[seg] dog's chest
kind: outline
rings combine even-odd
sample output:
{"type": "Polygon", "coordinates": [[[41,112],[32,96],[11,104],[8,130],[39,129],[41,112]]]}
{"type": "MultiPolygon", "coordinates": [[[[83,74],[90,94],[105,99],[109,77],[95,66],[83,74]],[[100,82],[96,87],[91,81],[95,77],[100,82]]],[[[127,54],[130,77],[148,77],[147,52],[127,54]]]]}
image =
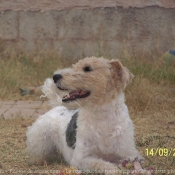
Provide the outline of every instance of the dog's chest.
{"type": "Polygon", "coordinates": [[[87,128],[89,129],[86,132],[86,137],[90,137],[88,138],[91,142],[91,144],[95,146],[98,150],[100,152],[104,154],[112,154],[117,151],[118,148],[117,148],[120,144],[121,140],[122,142],[123,133],[128,125],[130,121],[128,117],[127,113],[123,113],[120,111],[107,112],[106,116],[101,115],[101,117],[97,119],[93,118],[83,121],[82,125],[84,125],[84,129],[87,128]],[[117,115],[120,114],[120,116],[117,115]]]}
{"type": "Polygon", "coordinates": [[[117,127],[115,123],[113,123],[99,122],[98,125],[92,126],[91,127],[91,136],[92,134],[91,140],[94,145],[99,149],[99,151],[104,153],[105,154],[112,154],[114,149],[115,149],[116,145],[118,144],[117,141],[119,138],[121,134],[121,132],[120,128],[117,127]]]}

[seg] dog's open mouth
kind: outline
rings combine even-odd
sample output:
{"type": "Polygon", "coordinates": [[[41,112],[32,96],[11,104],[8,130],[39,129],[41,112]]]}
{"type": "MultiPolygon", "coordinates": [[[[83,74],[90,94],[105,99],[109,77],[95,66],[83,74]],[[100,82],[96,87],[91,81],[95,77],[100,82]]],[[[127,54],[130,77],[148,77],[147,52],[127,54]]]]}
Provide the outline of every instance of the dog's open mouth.
{"type": "Polygon", "coordinates": [[[65,102],[71,101],[75,100],[79,98],[84,98],[90,95],[90,91],[80,90],[73,90],[75,91],[71,91],[68,95],[63,96],[62,101],[65,102]]]}

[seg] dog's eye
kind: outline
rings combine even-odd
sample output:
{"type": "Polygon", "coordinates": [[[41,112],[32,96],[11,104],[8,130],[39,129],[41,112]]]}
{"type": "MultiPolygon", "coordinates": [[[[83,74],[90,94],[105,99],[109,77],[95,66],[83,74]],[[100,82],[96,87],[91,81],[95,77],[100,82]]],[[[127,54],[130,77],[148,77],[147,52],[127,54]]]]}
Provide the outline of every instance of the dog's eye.
{"type": "Polygon", "coordinates": [[[92,68],[90,66],[86,66],[83,68],[84,72],[88,72],[92,71],[92,68]]]}

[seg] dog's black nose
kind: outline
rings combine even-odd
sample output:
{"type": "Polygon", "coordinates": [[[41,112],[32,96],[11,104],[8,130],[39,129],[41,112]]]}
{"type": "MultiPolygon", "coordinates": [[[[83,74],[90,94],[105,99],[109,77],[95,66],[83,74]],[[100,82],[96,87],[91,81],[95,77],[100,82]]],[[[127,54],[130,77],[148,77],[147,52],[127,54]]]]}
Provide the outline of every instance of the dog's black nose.
{"type": "Polygon", "coordinates": [[[56,82],[62,78],[62,75],[60,74],[57,74],[53,75],[53,77],[54,83],[58,83],[56,82]]]}

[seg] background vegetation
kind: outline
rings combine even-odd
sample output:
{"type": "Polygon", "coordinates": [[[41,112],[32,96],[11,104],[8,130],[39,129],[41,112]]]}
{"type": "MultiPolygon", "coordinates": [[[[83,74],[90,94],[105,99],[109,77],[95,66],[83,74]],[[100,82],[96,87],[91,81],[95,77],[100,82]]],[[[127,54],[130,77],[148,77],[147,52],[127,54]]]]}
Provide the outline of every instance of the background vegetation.
{"type": "MultiPolygon", "coordinates": [[[[175,122],[174,118],[175,114],[175,67],[173,66],[173,62],[167,64],[165,57],[160,58],[152,55],[148,58],[137,56],[124,56],[120,58],[123,64],[130,69],[135,76],[134,81],[126,88],[126,102],[129,108],[130,114],[135,126],[135,136],[137,148],[145,158],[144,167],[153,167],[158,170],[174,170],[175,160],[175,122]],[[154,149],[154,151],[160,148],[167,148],[172,153],[166,156],[161,154],[153,155],[146,153],[146,149],[154,149]]],[[[18,88],[33,87],[41,86],[46,78],[52,76],[54,71],[58,68],[66,67],[77,61],[75,60],[64,60],[57,57],[55,53],[51,52],[46,53],[42,52],[34,54],[18,54],[14,52],[9,53],[5,51],[0,51],[0,100],[18,100],[39,99],[40,92],[30,95],[22,96],[18,88]]],[[[39,174],[55,174],[53,170],[58,170],[62,169],[65,173],[70,168],[66,166],[61,158],[49,164],[46,163],[44,166],[30,166],[27,161],[28,160],[25,149],[26,147],[25,142],[26,138],[25,134],[28,126],[32,124],[35,120],[31,119],[21,119],[19,115],[18,119],[8,120],[0,119],[0,130],[1,134],[0,141],[0,168],[7,174],[15,174],[11,171],[19,170],[23,171],[28,170],[49,170],[39,174]]],[[[28,173],[20,173],[24,175],[28,173]]]]}

